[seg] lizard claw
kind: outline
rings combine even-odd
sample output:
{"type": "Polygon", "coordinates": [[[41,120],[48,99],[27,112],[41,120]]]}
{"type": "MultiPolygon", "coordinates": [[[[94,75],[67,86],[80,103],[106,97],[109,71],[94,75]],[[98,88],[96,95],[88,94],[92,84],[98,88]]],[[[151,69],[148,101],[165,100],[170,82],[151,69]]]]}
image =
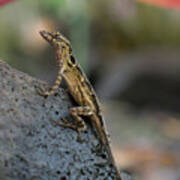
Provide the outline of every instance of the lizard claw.
{"type": "Polygon", "coordinates": [[[48,97],[49,95],[47,91],[45,91],[45,88],[41,86],[42,87],[37,86],[39,87],[36,87],[36,92],[41,96],[48,97]]]}

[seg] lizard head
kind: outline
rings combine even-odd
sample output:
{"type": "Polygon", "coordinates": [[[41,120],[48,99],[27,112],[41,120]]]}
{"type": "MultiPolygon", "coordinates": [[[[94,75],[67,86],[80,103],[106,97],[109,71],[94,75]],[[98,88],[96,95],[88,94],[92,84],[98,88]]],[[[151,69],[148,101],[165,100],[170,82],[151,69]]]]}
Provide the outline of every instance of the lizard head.
{"type": "Polygon", "coordinates": [[[45,31],[40,31],[40,35],[55,48],[56,57],[57,63],[61,66],[65,59],[65,62],[69,65],[67,66],[71,66],[71,67],[76,65],[76,62],[74,56],[72,54],[72,48],[69,40],[66,39],[63,35],[58,32],[54,33],[49,32],[44,30],[45,31]],[[67,58],[68,57],[70,58],[67,58]]]}
{"type": "Polygon", "coordinates": [[[47,41],[55,48],[61,49],[66,48],[70,49],[69,50],[70,52],[72,48],[71,47],[70,41],[64,37],[61,33],[57,32],[54,33],[43,30],[44,31],[40,31],[40,35],[47,41]]]}

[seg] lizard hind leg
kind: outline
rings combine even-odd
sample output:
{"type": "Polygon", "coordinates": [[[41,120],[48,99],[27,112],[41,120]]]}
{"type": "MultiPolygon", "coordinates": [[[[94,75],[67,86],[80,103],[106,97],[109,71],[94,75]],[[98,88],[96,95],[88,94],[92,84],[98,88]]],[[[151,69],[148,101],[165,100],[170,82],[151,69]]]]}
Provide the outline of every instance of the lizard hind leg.
{"type": "Polygon", "coordinates": [[[56,125],[58,125],[66,128],[70,128],[74,130],[78,133],[78,140],[79,138],[81,142],[82,141],[81,132],[82,130],[83,132],[86,128],[86,125],[84,120],[83,120],[81,116],[90,116],[94,113],[93,112],[90,107],[86,106],[81,106],[77,107],[71,107],[69,111],[75,121],[76,121],[75,124],[68,122],[69,121],[65,118],[62,118],[64,122],[63,123],[61,122],[56,122],[55,120],[56,125]]]}
{"type": "Polygon", "coordinates": [[[81,131],[82,131],[86,130],[86,126],[85,122],[81,116],[91,116],[93,113],[92,109],[88,106],[81,106],[77,107],[72,107],[69,111],[73,118],[76,122],[77,131],[78,133],[79,139],[83,139],[81,137],[81,131]]]}
{"type": "Polygon", "coordinates": [[[73,107],[69,110],[71,115],[72,115],[75,121],[76,121],[77,127],[79,129],[82,131],[84,131],[86,129],[86,125],[84,120],[83,120],[81,116],[90,116],[94,113],[93,112],[90,107],[86,106],[80,106],[78,107],[73,107]]]}

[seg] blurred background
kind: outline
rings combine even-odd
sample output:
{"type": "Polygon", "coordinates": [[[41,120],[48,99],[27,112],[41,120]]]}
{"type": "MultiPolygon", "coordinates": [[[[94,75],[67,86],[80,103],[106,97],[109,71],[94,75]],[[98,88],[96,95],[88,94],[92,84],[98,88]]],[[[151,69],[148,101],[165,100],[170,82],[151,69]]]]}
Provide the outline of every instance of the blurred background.
{"type": "Polygon", "coordinates": [[[32,76],[51,83],[55,80],[57,71],[55,64],[54,55],[52,49],[40,36],[39,31],[45,29],[51,31],[60,31],[71,40],[73,47],[73,52],[95,88],[97,93],[101,100],[108,129],[112,139],[113,153],[120,169],[132,174],[134,180],[180,180],[180,174],[180,71],[180,0],[110,0],[93,0],[89,1],[85,0],[40,0],[36,1],[22,0],[0,0],[0,59],[6,62],[15,68],[32,76]]]}

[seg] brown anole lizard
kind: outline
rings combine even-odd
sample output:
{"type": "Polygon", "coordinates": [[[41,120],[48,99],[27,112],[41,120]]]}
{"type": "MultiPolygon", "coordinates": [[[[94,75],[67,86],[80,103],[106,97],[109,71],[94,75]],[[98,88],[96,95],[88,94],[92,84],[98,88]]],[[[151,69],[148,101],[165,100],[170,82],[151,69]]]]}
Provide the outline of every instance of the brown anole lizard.
{"type": "Polygon", "coordinates": [[[108,152],[108,155],[116,171],[119,180],[121,179],[119,172],[116,166],[114,158],[112,154],[111,149],[106,131],[105,124],[103,118],[101,114],[100,105],[98,99],[94,90],[91,85],[86,76],[81,69],[78,63],[74,57],[72,53],[72,48],[70,43],[63,35],[58,32],[52,33],[45,31],[41,31],[40,33],[42,37],[52,45],[55,50],[56,59],[59,69],[57,78],[50,90],[43,93],[43,95],[48,96],[54,94],[54,92],[59,86],[63,77],[68,87],[70,93],[76,102],[80,106],[70,108],[69,112],[76,121],[78,126],[73,125],[69,123],[63,123],[57,122],[58,125],[71,128],[76,130],[79,134],[81,130],[85,130],[86,126],[84,121],[81,116],[88,116],[96,130],[101,142],[101,143],[108,152]]]}

